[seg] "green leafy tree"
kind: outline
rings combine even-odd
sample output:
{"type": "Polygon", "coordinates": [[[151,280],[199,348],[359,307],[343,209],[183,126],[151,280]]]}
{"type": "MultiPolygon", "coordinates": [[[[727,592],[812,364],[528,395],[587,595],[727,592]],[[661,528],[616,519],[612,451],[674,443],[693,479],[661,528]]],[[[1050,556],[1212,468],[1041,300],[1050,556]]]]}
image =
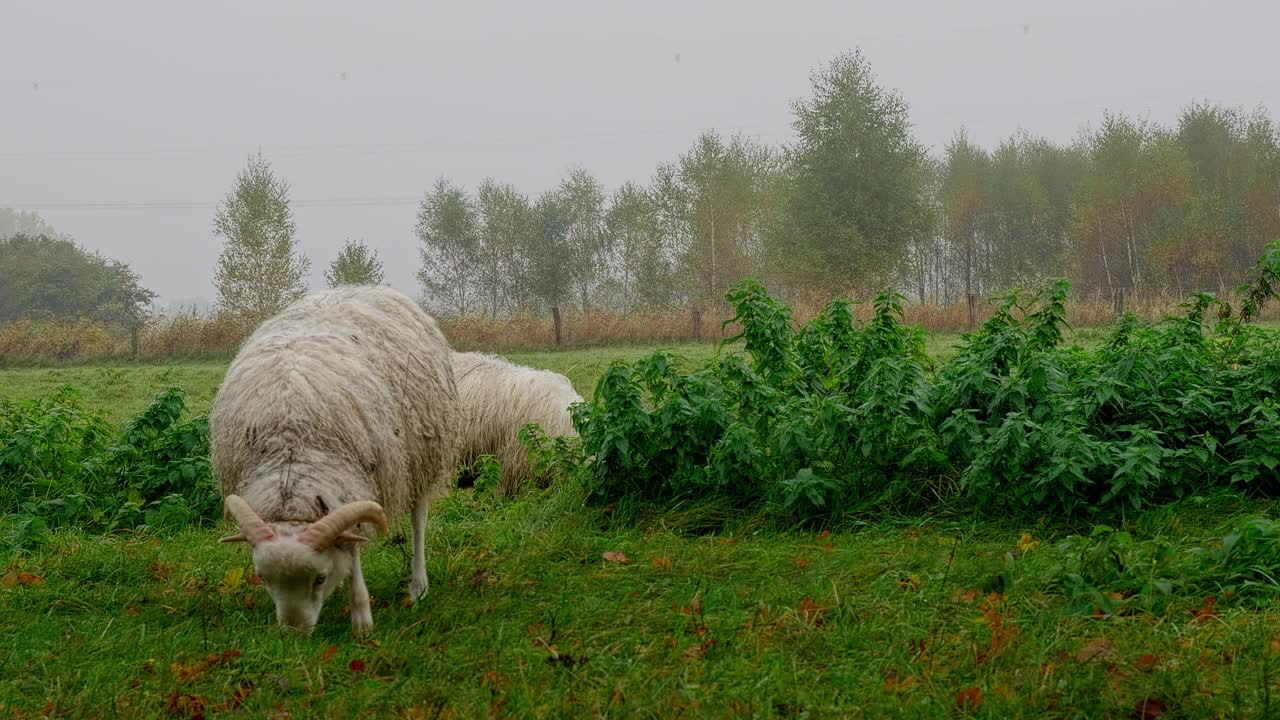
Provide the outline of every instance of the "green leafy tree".
{"type": "Polygon", "coordinates": [[[235,187],[216,212],[213,233],[225,240],[215,273],[218,302],[225,310],[256,320],[271,316],[306,293],[305,277],[310,268],[310,261],[301,252],[295,239],[295,227],[289,202],[289,185],[276,176],[268,161],[259,154],[250,157],[245,168],[238,175],[235,187]]]}
{"type": "MultiPolygon", "coordinates": [[[[1263,111],[1248,114],[1241,110],[1210,103],[1197,103],[1185,108],[1179,118],[1175,134],[1192,166],[1196,196],[1182,237],[1174,241],[1182,247],[1175,267],[1168,268],[1169,273],[1208,275],[1199,279],[1199,285],[1213,285],[1218,274],[1224,273],[1235,279],[1242,277],[1267,242],[1280,236],[1280,212],[1275,212],[1280,200],[1280,166],[1275,125],[1263,111]],[[1203,249],[1207,243],[1214,251],[1203,249]]],[[[1225,279],[1217,279],[1218,284],[1227,284],[1225,279]]]]}
{"type": "Polygon", "coordinates": [[[795,104],[793,126],[798,138],[789,151],[792,179],[784,205],[786,222],[779,227],[784,252],[773,254],[792,258],[792,270],[802,272],[812,283],[831,289],[887,281],[914,240],[929,232],[933,220],[926,192],[927,157],[924,149],[912,136],[907,103],[896,93],[881,87],[861,51],[839,56],[812,77],[812,97],[795,104]]]}
{"type": "Polygon", "coordinates": [[[566,202],[561,192],[555,191],[542,194],[533,206],[528,248],[529,276],[531,294],[546,307],[560,306],[573,296],[576,266],[566,261],[572,258],[574,250],[570,234],[572,218],[566,202]]]}
{"type": "Polygon", "coordinates": [[[1122,116],[1108,114],[1097,132],[1088,139],[1089,168],[1083,180],[1074,215],[1074,229],[1080,286],[1086,293],[1128,291],[1154,279],[1149,272],[1148,253],[1154,249],[1168,253],[1167,249],[1159,248],[1162,231],[1174,226],[1180,209],[1185,208],[1192,195],[1192,169],[1185,152],[1171,134],[1159,127],[1122,116]]]}
{"type": "Polygon", "coordinates": [[[663,174],[669,179],[656,187],[656,191],[668,194],[663,203],[674,215],[673,220],[682,226],[678,236],[682,241],[675,247],[691,296],[703,302],[720,301],[731,286],[739,280],[758,272],[763,250],[763,211],[777,164],[771,151],[740,136],[724,140],[714,132],[702,134],[691,150],[681,156],[675,165],[663,174]]]}
{"type": "Polygon", "coordinates": [[[487,179],[478,186],[476,201],[478,220],[477,274],[478,290],[488,313],[494,317],[508,307],[525,305],[529,302],[527,245],[532,221],[529,200],[511,185],[487,179]]]}
{"type": "Polygon", "coordinates": [[[384,277],[383,264],[376,251],[372,251],[363,241],[355,241],[348,239],[328,268],[323,274],[329,287],[382,284],[384,277]]]}
{"type": "Polygon", "coordinates": [[[652,195],[642,187],[628,181],[611,196],[605,219],[606,231],[618,258],[617,291],[619,307],[625,312],[638,307],[662,307],[670,304],[674,292],[671,259],[660,224],[657,206],[652,195]]]}
{"type": "Polygon", "coordinates": [[[83,318],[112,324],[129,325],[145,319],[147,307],[156,295],[141,285],[139,277],[125,264],[86,250],[70,239],[20,235],[0,239],[0,324],[21,317],[78,319],[83,318]]]}
{"type": "Polygon", "coordinates": [[[481,300],[476,281],[479,270],[479,231],[474,204],[464,189],[441,177],[426,195],[419,209],[416,231],[420,244],[421,268],[417,276],[424,289],[427,303],[446,313],[463,315],[476,311],[481,300]]]}
{"type": "Polygon", "coordinates": [[[991,159],[985,150],[970,142],[963,128],[946,148],[942,189],[945,212],[944,236],[951,253],[952,262],[960,278],[960,289],[966,297],[983,291],[982,275],[990,255],[985,231],[990,211],[991,159]]]}
{"type": "Polygon", "coordinates": [[[569,255],[565,258],[572,266],[569,278],[582,311],[587,311],[595,306],[597,297],[609,283],[612,269],[611,247],[604,225],[604,191],[602,186],[588,171],[578,168],[570,172],[557,189],[557,204],[566,223],[566,238],[569,255]]]}

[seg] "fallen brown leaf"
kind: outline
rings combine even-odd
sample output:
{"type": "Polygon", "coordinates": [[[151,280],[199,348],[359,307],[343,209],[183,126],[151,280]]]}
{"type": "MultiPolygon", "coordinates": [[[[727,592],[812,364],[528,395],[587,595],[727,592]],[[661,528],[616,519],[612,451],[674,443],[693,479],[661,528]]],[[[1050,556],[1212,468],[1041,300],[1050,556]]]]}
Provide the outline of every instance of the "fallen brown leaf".
{"type": "Polygon", "coordinates": [[[1155,697],[1148,697],[1140,700],[1136,703],[1132,717],[1136,720],[1155,720],[1163,715],[1166,709],[1165,703],[1162,699],[1155,697]]]}
{"type": "Polygon", "coordinates": [[[167,581],[175,566],[173,563],[161,563],[157,561],[153,561],[149,567],[153,581],[158,582],[162,582],[167,581]]]}
{"type": "Polygon", "coordinates": [[[697,646],[691,646],[684,651],[683,656],[686,663],[700,660],[704,657],[707,650],[719,644],[715,639],[710,639],[697,646]]]}
{"type": "Polygon", "coordinates": [[[1145,654],[1136,659],[1135,666],[1140,672],[1150,672],[1155,668],[1158,663],[1156,656],[1149,654],[1145,654]]]}
{"type": "Polygon", "coordinates": [[[1191,622],[1196,623],[1204,622],[1215,619],[1219,616],[1214,607],[1216,603],[1216,599],[1212,597],[1206,597],[1203,604],[1200,608],[1191,610],[1193,618],[1191,622]]]}
{"type": "Polygon", "coordinates": [[[908,675],[904,679],[896,669],[890,669],[886,674],[884,680],[884,688],[886,692],[895,693],[906,693],[915,687],[919,683],[915,675],[908,675]]]}
{"type": "Polygon", "coordinates": [[[822,625],[825,620],[825,607],[817,603],[806,596],[802,599],[799,609],[805,624],[816,627],[822,625]]]}
{"type": "Polygon", "coordinates": [[[237,688],[225,701],[216,705],[212,708],[215,713],[221,713],[236,708],[240,707],[252,692],[254,686],[250,683],[246,683],[237,688]]]}
{"type": "Polygon", "coordinates": [[[495,578],[494,574],[489,569],[482,567],[478,567],[468,582],[472,588],[477,588],[483,585],[490,584],[495,578]]]}
{"type": "Polygon", "coordinates": [[[177,717],[186,717],[201,720],[205,717],[205,709],[209,702],[205,697],[178,693],[177,690],[172,690],[167,699],[167,710],[169,715],[177,717]]]}
{"type": "Polygon", "coordinates": [[[956,707],[965,710],[976,710],[981,704],[983,700],[983,695],[980,689],[976,687],[971,687],[959,691],[956,696],[956,707]]]}
{"type": "Polygon", "coordinates": [[[627,564],[632,562],[625,552],[621,551],[607,551],[602,554],[605,561],[627,564]]]}
{"type": "Polygon", "coordinates": [[[668,557],[663,555],[653,556],[652,562],[654,569],[671,569],[673,566],[673,561],[668,557]]]}
{"type": "Polygon", "coordinates": [[[34,586],[43,585],[44,581],[42,577],[26,572],[10,571],[0,578],[0,584],[9,589],[13,589],[20,585],[34,586]]]}
{"type": "Polygon", "coordinates": [[[1086,663],[1097,658],[1108,659],[1114,654],[1111,641],[1107,638],[1103,637],[1089,640],[1076,655],[1077,662],[1082,663],[1086,663]]]}
{"type": "Polygon", "coordinates": [[[320,657],[321,663],[326,663],[331,661],[335,657],[339,650],[337,646],[331,644],[321,653],[320,657]]]}

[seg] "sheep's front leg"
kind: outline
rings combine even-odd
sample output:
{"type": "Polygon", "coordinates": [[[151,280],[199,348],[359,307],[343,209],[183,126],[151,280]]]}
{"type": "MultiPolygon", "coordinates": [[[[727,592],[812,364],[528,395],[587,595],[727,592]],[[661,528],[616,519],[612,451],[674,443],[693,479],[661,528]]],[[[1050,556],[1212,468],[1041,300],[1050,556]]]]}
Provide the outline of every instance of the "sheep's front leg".
{"type": "Polygon", "coordinates": [[[425,497],[419,499],[412,514],[413,550],[410,590],[410,601],[415,601],[423,595],[428,590],[428,580],[425,567],[425,537],[428,508],[428,501],[425,497]]]}
{"type": "Polygon", "coordinates": [[[351,549],[352,557],[352,566],[350,582],[350,601],[352,628],[354,633],[361,634],[372,628],[373,622],[370,597],[364,581],[361,567],[359,545],[353,544],[351,549]]]}

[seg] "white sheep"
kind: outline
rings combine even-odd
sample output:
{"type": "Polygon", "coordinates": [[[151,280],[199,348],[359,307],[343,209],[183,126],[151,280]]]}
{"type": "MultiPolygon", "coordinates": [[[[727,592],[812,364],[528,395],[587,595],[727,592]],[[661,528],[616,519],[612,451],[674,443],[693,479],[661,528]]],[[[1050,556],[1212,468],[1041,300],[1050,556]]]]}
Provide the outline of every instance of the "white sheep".
{"type": "Polygon", "coordinates": [[[210,416],[211,464],[228,512],[241,531],[223,541],[250,543],[255,570],[272,596],[280,624],[310,633],[328,596],[349,576],[352,629],[360,633],[373,626],[370,600],[360,567],[359,546],[374,529],[387,532],[386,516],[412,511],[413,559],[409,592],[413,600],[426,591],[425,530],[429,501],[448,493],[456,463],[457,394],[448,345],[435,320],[406,295],[387,287],[347,287],[307,295],[261,325],[242,346],[218,390],[210,416]]]}
{"type": "Polygon", "coordinates": [[[531,474],[528,453],[519,440],[519,430],[527,424],[537,423],[549,437],[576,436],[569,410],[570,406],[583,400],[565,375],[513,364],[500,357],[474,352],[463,353],[455,352],[452,356],[462,418],[459,443],[459,461],[468,465],[486,453],[496,457],[502,465],[502,479],[497,493],[504,495],[514,492],[531,474]]]}

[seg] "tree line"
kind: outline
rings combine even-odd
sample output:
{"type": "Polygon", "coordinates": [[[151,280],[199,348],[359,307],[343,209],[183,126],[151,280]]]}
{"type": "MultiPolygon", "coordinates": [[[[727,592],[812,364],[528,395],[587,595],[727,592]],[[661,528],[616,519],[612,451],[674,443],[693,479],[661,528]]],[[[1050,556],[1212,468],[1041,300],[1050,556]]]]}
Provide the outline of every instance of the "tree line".
{"type": "MultiPolygon", "coordinates": [[[[851,295],[858,298],[890,286],[919,301],[945,305],[1051,277],[1068,276],[1083,297],[1099,298],[1137,290],[1176,295],[1234,287],[1267,242],[1280,237],[1280,141],[1269,114],[1201,102],[1187,106],[1171,127],[1112,113],[1064,145],[1020,131],[991,149],[972,141],[962,127],[936,157],[914,137],[906,99],[880,83],[863,53],[853,50],[812,73],[810,96],[792,103],[794,140],[782,147],[766,145],[744,136],[705,132],[677,159],[658,165],[650,179],[607,190],[587,169],[573,169],[554,187],[533,197],[492,177],[471,190],[441,176],[424,195],[413,226],[420,253],[419,281],[424,304],[442,314],[499,316],[557,306],[565,309],[630,311],[722,302],[727,289],[746,276],[761,278],[778,297],[851,295]]],[[[305,292],[310,261],[298,245],[287,186],[261,154],[251,156],[214,217],[213,232],[224,242],[214,275],[220,309],[254,320],[268,316],[305,292]]],[[[86,252],[29,213],[0,214],[0,257],[24,253],[25,261],[1,261],[0,321],[30,306],[57,315],[112,314],[136,318],[152,297],[127,267],[86,252]],[[62,299],[54,290],[60,253],[78,255],[86,291],[62,299]]],[[[382,261],[363,241],[349,240],[324,273],[328,285],[383,283],[382,261]]]]}
{"type": "Polygon", "coordinates": [[[784,297],[799,292],[864,295],[890,285],[918,300],[944,305],[1049,277],[1069,276],[1078,294],[1095,298],[1137,290],[1178,295],[1234,287],[1268,241],[1280,238],[1280,143],[1271,116],[1208,103],[1186,106],[1172,128],[1113,113],[1066,145],[1019,132],[990,150],[973,142],[962,128],[935,158],[912,136],[908,105],[899,94],[880,86],[864,55],[853,51],[813,74],[811,97],[793,104],[795,141],[786,147],[770,147],[741,136],[706,132],[676,161],[660,165],[647,184],[626,183],[609,194],[586,170],[575,169],[556,187],[532,199],[507,184],[487,178],[472,193],[445,178],[438,180],[422,202],[416,227],[423,260],[419,276],[429,302],[444,312],[499,314],[551,305],[628,310],[718,301],[739,278],[755,275],[784,297]]]}

